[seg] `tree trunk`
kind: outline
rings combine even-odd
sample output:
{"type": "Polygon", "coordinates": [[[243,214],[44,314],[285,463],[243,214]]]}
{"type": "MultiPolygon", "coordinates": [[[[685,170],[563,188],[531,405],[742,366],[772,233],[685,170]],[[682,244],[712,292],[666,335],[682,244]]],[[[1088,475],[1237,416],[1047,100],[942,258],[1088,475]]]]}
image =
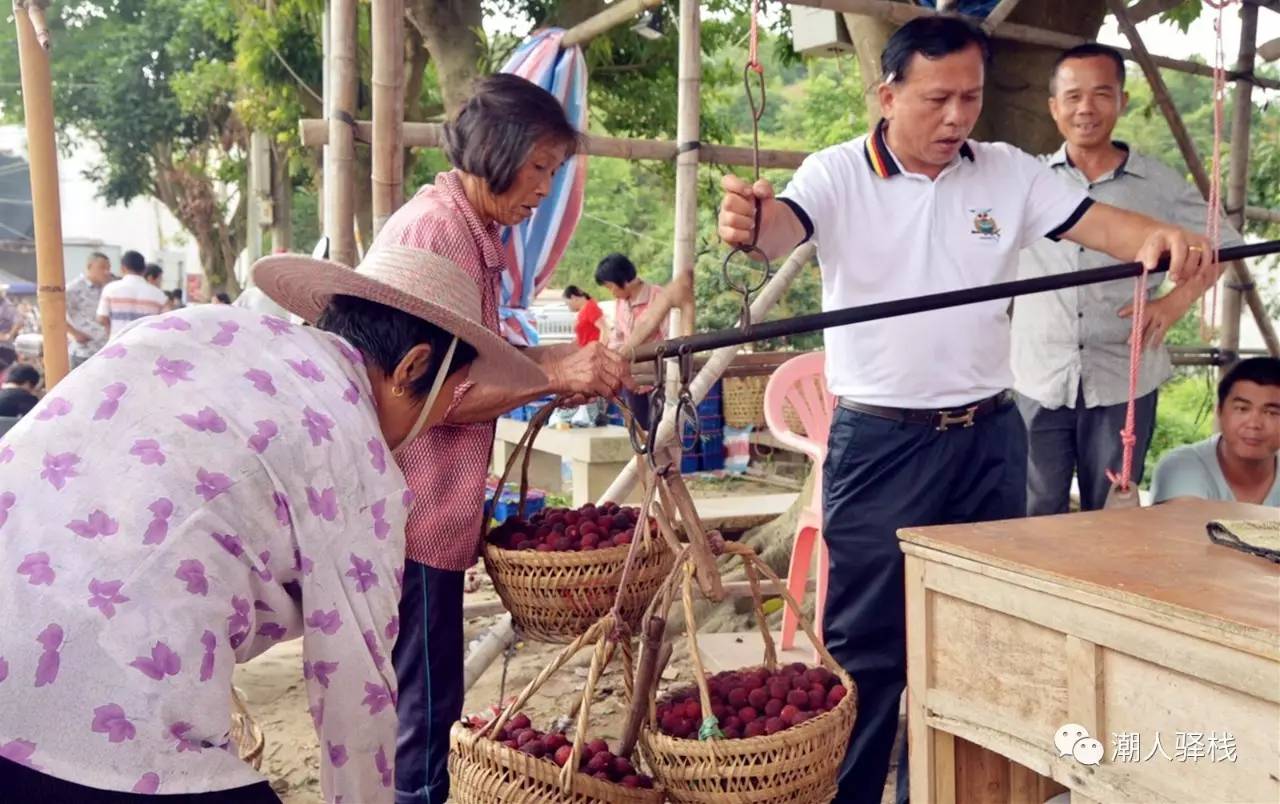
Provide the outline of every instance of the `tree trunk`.
{"type": "Polygon", "coordinates": [[[271,150],[272,154],[272,178],[271,189],[273,212],[271,231],[271,248],[273,253],[283,250],[293,250],[292,217],[292,206],[293,186],[288,166],[289,153],[288,148],[279,143],[273,143],[271,150]]]}
{"type": "Polygon", "coordinates": [[[447,113],[453,114],[470,95],[472,83],[478,76],[483,50],[477,32],[482,30],[483,14],[482,5],[474,0],[410,0],[406,3],[410,25],[417,27],[436,66],[447,113]]]}

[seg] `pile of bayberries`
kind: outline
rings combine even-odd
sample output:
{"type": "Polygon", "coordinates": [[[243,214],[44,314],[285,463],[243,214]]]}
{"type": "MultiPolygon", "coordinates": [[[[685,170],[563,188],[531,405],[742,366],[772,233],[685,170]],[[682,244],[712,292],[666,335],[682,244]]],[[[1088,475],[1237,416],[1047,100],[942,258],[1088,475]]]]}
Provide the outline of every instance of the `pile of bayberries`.
{"type": "Polygon", "coordinates": [[[630,544],[639,514],[637,507],[621,507],[611,502],[598,507],[590,503],[578,509],[546,508],[526,520],[517,516],[511,516],[489,534],[488,540],[497,547],[510,550],[565,551],[586,551],[630,544]]]}
{"type": "MultiPolygon", "coordinates": [[[[762,668],[721,672],[707,679],[713,712],[726,739],[736,739],[775,734],[832,709],[846,696],[847,690],[835,675],[825,668],[811,668],[797,661],[774,672],[762,668]]],[[[660,730],[671,737],[697,739],[703,715],[697,687],[688,687],[668,694],[657,704],[656,715],[660,730]]]]}
{"type": "MultiPolygon", "coordinates": [[[[528,716],[522,713],[512,717],[494,738],[505,746],[532,756],[550,761],[562,767],[570,760],[572,752],[571,742],[563,732],[545,733],[534,729],[528,716]]],[[[583,746],[578,770],[597,779],[614,783],[630,788],[653,788],[653,781],[649,776],[639,773],[627,758],[614,756],[605,740],[596,739],[588,742],[583,746]]],[[[472,718],[472,725],[479,728],[487,725],[482,719],[472,718]]]]}

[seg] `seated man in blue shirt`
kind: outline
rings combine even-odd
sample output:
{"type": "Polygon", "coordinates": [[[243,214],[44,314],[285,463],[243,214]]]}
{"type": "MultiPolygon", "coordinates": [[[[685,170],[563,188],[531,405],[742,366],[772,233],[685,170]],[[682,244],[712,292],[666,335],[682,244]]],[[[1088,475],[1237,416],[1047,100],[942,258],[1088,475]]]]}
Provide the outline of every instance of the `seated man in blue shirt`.
{"type": "Polygon", "coordinates": [[[1280,507],[1280,470],[1277,459],[1280,448],[1280,358],[1258,357],[1240,361],[1222,378],[1218,388],[1218,420],[1221,432],[1199,442],[1171,450],[1162,457],[1155,470],[1152,489],[1153,499],[1156,503],[1178,497],[1190,497],[1251,503],[1280,507]]]}

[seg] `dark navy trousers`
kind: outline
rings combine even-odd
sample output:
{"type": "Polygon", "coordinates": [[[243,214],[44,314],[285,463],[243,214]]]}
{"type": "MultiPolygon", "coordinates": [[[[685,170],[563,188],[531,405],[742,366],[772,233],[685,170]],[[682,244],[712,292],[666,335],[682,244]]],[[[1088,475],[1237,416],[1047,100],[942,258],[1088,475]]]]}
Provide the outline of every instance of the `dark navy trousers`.
{"type": "Polygon", "coordinates": [[[463,572],[440,570],[409,560],[406,564],[400,611],[400,630],[392,655],[398,683],[397,713],[399,721],[395,771],[395,804],[445,804],[449,794],[448,756],[450,727],[461,717],[463,702],[463,572]]]}
{"type": "MultiPolygon", "coordinates": [[[[1027,443],[1025,425],[1012,401],[966,428],[954,426],[943,432],[930,425],[901,423],[837,407],[824,466],[824,536],[830,557],[829,588],[824,613],[824,640],[829,651],[852,676],[857,686],[857,718],[842,768],[836,801],[842,804],[880,804],[897,728],[900,698],[906,681],[904,562],[895,533],[902,527],[985,521],[1021,517],[1025,515],[1027,443]]],[[[906,755],[900,760],[898,802],[906,801],[906,755]]]]}

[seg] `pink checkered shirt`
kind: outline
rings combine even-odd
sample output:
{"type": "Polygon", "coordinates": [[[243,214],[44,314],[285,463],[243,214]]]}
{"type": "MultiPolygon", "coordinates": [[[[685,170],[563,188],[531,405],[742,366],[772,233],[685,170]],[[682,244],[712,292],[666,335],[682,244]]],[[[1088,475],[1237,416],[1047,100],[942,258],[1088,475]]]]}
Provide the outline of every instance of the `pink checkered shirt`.
{"type": "MultiPolygon", "coordinates": [[[[398,454],[398,462],[417,501],[409,514],[406,529],[406,557],[440,570],[462,571],[473,565],[478,555],[485,488],[495,429],[493,422],[441,425],[431,428],[398,454]]],[[[450,259],[475,280],[481,290],[483,324],[496,332],[499,328],[498,306],[500,278],[505,266],[497,224],[484,224],[465,196],[456,170],[437,174],[434,185],[426,185],[387,220],[373,246],[399,244],[427,250],[450,259]]],[[[472,385],[466,382],[455,390],[452,411],[472,385]]]]}

